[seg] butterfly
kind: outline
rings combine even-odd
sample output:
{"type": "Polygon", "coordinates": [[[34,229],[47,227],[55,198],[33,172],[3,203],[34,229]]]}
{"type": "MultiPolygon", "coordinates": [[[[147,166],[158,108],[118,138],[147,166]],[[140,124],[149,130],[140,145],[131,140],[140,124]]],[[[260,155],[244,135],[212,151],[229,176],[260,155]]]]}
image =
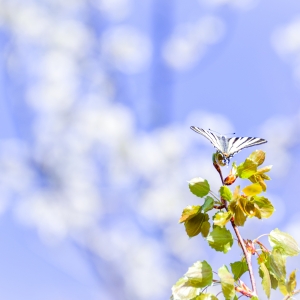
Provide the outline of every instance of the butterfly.
{"type": "Polygon", "coordinates": [[[264,139],[255,137],[238,137],[228,138],[225,136],[216,134],[209,130],[205,130],[195,126],[189,127],[195,132],[200,134],[207,138],[218,151],[222,154],[223,158],[223,163],[228,165],[230,161],[230,158],[243,149],[249,147],[250,147],[268,142],[264,139]]]}

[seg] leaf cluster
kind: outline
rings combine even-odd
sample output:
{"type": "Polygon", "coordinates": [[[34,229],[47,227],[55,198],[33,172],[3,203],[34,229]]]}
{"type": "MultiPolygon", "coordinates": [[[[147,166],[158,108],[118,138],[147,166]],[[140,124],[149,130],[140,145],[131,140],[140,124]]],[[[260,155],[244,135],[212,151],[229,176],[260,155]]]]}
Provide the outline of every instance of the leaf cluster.
{"type": "MultiPolygon", "coordinates": [[[[260,167],[265,159],[265,152],[258,150],[252,153],[245,161],[238,166],[233,162],[230,173],[225,179],[217,194],[211,191],[208,181],[199,177],[189,181],[189,189],[196,196],[204,199],[203,205],[193,205],[186,207],[183,211],[179,222],[184,224],[187,235],[191,238],[201,234],[211,248],[226,254],[232,247],[234,240],[230,231],[225,227],[230,223],[234,226],[244,226],[247,220],[255,217],[259,219],[269,218],[275,210],[270,200],[260,194],[267,189],[266,181],[271,179],[266,173],[270,171],[272,166],[260,167]],[[232,192],[228,186],[234,183],[237,178],[251,182],[241,192],[239,184],[232,192]]],[[[226,299],[237,299],[237,295],[241,294],[254,300],[259,299],[256,294],[241,281],[241,277],[249,268],[246,256],[256,255],[259,268],[259,274],[263,288],[268,298],[270,297],[271,289],[279,289],[284,296],[290,297],[296,293],[296,271],[292,272],[287,279],[285,267],[287,257],[298,255],[300,251],[298,246],[294,239],[288,234],[276,229],[269,234],[269,241],[272,249],[268,250],[258,239],[244,241],[247,253],[242,259],[230,264],[230,269],[226,266],[220,267],[217,273],[219,278],[213,279],[212,267],[205,261],[195,263],[181,279],[173,286],[171,299],[176,300],[218,299],[215,295],[207,292],[208,287],[216,284],[221,285],[221,291],[226,299]]],[[[219,173],[220,166],[216,167],[217,161],[213,161],[215,166],[219,173]]]]}

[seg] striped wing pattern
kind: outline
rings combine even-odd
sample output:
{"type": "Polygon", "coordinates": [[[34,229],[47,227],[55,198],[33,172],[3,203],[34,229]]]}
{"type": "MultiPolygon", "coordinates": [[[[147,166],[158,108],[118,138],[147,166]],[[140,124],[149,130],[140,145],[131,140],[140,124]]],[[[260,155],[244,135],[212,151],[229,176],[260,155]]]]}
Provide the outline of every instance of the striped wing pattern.
{"type": "Polygon", "coordinates": [[[224,136],[220,136],[208,130],[205,130],[198,127],[192,126],[191,125],[191,129],[207,138],[217,150],[218,150],[226,157],[231,157],[238,152],[245,148],[250,147],[261,144],[268,142],[264,139],[255,137],[239,137],[227,138],[224,136]]]}
{"type": "Polygon", "coordinates": [[[235,138],[231,138],[227,139],[228,141],[228,147],[227,152],[230,157],[232,157],[232,156],[240,151],[245,148],[250,147],[257,145],[266,143],[267,142],[265,139],[254,137],[237,137],[235,138]]]}
{"type": "Polygon", "coordinates": [[[224,149],[225,150],[221,142],[219,137],[213,133],[208,130],[205,130],[198,127],[192,126],[190,128],[195,131],[195,132],[200,134],[207,138],[212,144],[216,149],[223,153],[224,153],[224,149]]]}

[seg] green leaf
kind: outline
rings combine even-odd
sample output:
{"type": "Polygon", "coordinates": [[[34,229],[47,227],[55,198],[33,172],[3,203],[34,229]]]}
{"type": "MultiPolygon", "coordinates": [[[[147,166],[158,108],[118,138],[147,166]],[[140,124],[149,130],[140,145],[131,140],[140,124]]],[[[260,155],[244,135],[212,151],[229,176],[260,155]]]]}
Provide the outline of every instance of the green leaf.
{"type": "Polygon", "coordinates": [[[204,222],[203,223],[203,224],[201,228],[201,235],[205,238],[208,236],[211,224],[207,221],[206,221],[204,222]]]}
{"type": "Polygon", "coordinates": [[[269,269],[270,271],[278,281],[285,281],[286,275],[286,259],[277,249],[273,249],[271,254],[269,256],[269,269]]]}
{"type": "Polygon", "coordinates": [[[217,212],[214,217],[213,221],[215,225],[222,227],[224,227],[231,218],[232,217],[232,213],[229,211],[227,212],[217,212]]]}
{"type": "Polygon", "coordinates": [[[249,299],[253,300],[258,300],[260,299],[256,296],[254,296],[249,299]]]}
{"type": "Polygon", "coordinates": [[[208,221],[210,219],[209,218],[208,214],[199,213],[192,218],[188,220],[184,223],[186,231],[189,237],[193,237],[197,235],[201,232],[203,231],[203,235],[206,236],[207,236],[207,229],[210,225],[208,221]]]}
{"type": "MultiPolygon", "coordinates": [[[[213,276],[211,266],[205,261],[202,262],[198,261],[190,267],[184,277],[180,278],[177,282],[172,288],[172,294],[171,299],[176,300],[182,300],[199,299],[197,298],[201,291],[201,289],[212,284],[212,280],[213,276]]],[[[213,300],[215,298],[211,298],[213,300]]]]}
{"type": "Polygon", "coordinates": [[[242,190],[245,195],[248,196],[254,196],[261,193],[263,190],[262,186],[258,183],[254,183],[246,187],[242,190]]]}
{"type": "Polygon", "coordinates": [[[261,187],[264,192],[266,191],[267,187],[267,186],[264,180],[262,175],[264,174],[259,175],[261,174],[255,174],[253,175],[248,179],[251,181],[255,183],[258,183],[261,187]]]}
{"type": "Polygon", "coordinates": [[[270,256],[269,252],[265,252],[263,246],[262,248],[260,244],[260,247],[262,251],[258,256],[257,259],[257,263],[260,264],[262,263],[269,264],[269,256],[270,256]]]}
{"type": "Polygon", "coordinates": [[[295,270],[290,274],[289,279],[286,285],[288,293],[292,296],[295,289],[297,284],[296,279],[296,270],[295,270]]]}
{"type": "Polygon", "coordinates": [[[244,273],[248,271],[248,267],[246,261],[236,261],[238,262],[230,263],[232,273],[233,273],[235,281],[239,279],[244,273]]]}
{"type": "Polygon", "coordinates": [[[218,274],[221,280],[221,283],[223,294],[226,300],[233,300],[235,297],[236,296],[234,284],[234,279],[231,273],[230,273],[225,265],[224,265],[218,270],[218,274]]]}
{"type": "Polygon", "coordinates": [[[237,226],[244,226],[245,220],[246,222],[247,217],[244,213],[242,209],[238,206],[237,206],[234,218],[234,221],[237,226]]]}
{"type": "Polygon", "coordinates": [[[203,288],[207,286],[211,285],[213,277],[212,269],[210,265],[205,261],[199,262],[201,261],[198,261],[195,263],[190,267],[185,275],[188,279],[186,283],[186,285],[192,286],[198,288],[203,288]]]}
{"type": "Polygon", "coordinates": [[[201,210],[201,206],[197,205],[198,206],[188,206],[183,210],[182,215],[179,221],[179,223],[182,223],[187,221],[191,219],[197,215],[201,210]]]}
{"type": "Polygon", "coordinates": [[[260,266],[260,273],[262,280],[262,286],[269,300],[270,297],[271,289],[271,281],[269,272],[265,264],[263,263],[261,263],[260,266]]]}
{"type": "Polygon", "coordinates": [[[235,201],[239,199],[241,195],[240,194],[240,186],[236,186],[234,191],[233,194],[233,200],[235,201]]]}
{"type": "Polygon", "coordinates": [[[176,300],[189,300],[195,298],[201,292],[201,288],[196,288],[191,286],[187,284],[188,280],[188,278],[186,277],[181,277],[177,282],[172,288],[172,295],[171,299],[176,300]]]}
{"type": "Polygon", "coordinates": [[[219,191],[220,193],[221,198],[222,198],[227,201],[231,201],[232,197],[232,193],[230,189],[226,186],[222,186],[219,191]]]}
{"type": "Polygon", "coordinates": [[[247,197],[240,197],[239,201],[238,199],[238,204],[241,209],[244,213],[246,215],[252,218],[253,217],[258,217],[259,219],[261,218],[261,214],[252,202],[249,201],[247,197]]]}
{"type": "Polygon", "coordinates": [[[235,162],[232,163],[232,168],[230,172],[231,172],[232,175],[237,176],[238,172],[237,174],[237,166],[235,162]]]}
{"type": "Polygon", "coordinates": [[[218,299],[215,295],[208,293],[206,294],[201,294],[195,298],[191,299],[194,300],[218,300],[218,299]]]}
{"type": "Polygon", "coordinates": [[[281,253],[282,254],[289,256],[295,256],[299,254],[300,252],[299,246],[298,246],[296,241],[293,238],[293,237],[286,233],[282,232],[278,229],[272,230],[269,236],[269,242],[273,249],[278,249],[281,253]]]}
{"type": "Polygon", "coordinates": [[[278,281],[271,272],[270,274],[271,284],[271,288],[275,290],[277,289],[278,285],[278,281]]]}
{"type": "Polygon", "coordinates": [[[279,281],[279,289],[281,293],[285,296],[286,296],[290,293],[288,293],[287,288],[285,282],[286,281],[279,281]]]}
{"type": "Polygon", "coordinates": [[[226,253],[230,250],[233,243],[233,239],[232,235],[229,230],[228,231],[225,227],[223,228],[216,226],[209,234],[207,237],[207,240],[210,246],[211,247],[217,251],[221,252],[226,253]]]}
{"type": "Polygon", "coordinates": [[[265,180],[271,180],[271,179],[268,175],[264,174],[260,174],[261,178],[265,180]]]}
{"type": "Polygon", "coordinates": [[[245,222],[247,217],[244,213],[242,208],[241,208],[239,199],[236,201],[232,201],[230,202],[228,207],[229,211],[231,211],[234,216],[234,221],[237,226],[243,226],[245,222]]]}
{"type": "Polygon", "coordinates": [[[195,195],[199,197],[203,197],[207,195],[209,193],[210,189],[210,187],[208,181],[199,177],[195,178],[194,178],[190,181],[189,182],[189,187],[191,192],[195,195]]]}
{"type": "Polygon", "coordinates": [[[212,197],[208,196],[205,199],[205,201],[202,207],[202,210],[204,213],[212,209],[213,209],[214,203],[214,199],[212,197]]]}
{"type": "Polygon", "coordinates": [[[248,158],[249,159],[256,163],[257,166],[261,165],[264,162],[265,158],[265,152],[261,150],[254,150],[256,151],[252,152],[248,158]]]}
{"type": "MultiPolygon", "coordinates": [[[[262,168],[258,169],[256,174],[258,174],[263,175],[269,177],[263,173],[269,172],[272,168],[272,165],[268,165],[270,166],[266,166],[262,168]]],[[[269,180],[271,179],[266,179],[269,180]]]]}
{"type": "Polygon", "coordinates": [[[261,218],[268,218],[272,215],[275,210],[274,206],[272,204],[267,198],[255,196],[251,198],[251,202],[253,202],[259,211],[261,215],[261,218]]]}
{"type": "Polygon", "coordinates": [[[247,158],[244,163],[242,163],[238,166],[237,170],[238,174],[239,177],[243,179],[247,179],[248,178],[257,172],[257,164],[252,160],[247,158]]]}

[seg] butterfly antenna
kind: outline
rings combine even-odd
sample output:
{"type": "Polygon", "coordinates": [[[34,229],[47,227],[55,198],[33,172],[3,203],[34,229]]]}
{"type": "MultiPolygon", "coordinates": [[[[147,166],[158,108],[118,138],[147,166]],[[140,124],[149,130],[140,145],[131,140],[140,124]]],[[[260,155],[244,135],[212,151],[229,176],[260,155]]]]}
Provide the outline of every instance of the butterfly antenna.
{"type": "Polygon", "coordinates": [[[209,131],[214,132],[220,135],[235,135],[235,133],[231,133],[221,134],[219,132],[209,129],[208,128],[209,131]]]}
{"type": "Polygon", "coordinates": [[[221,135],[219,132],[209,129],[208,130],[210,131],[218,134],[221,135]]]}

